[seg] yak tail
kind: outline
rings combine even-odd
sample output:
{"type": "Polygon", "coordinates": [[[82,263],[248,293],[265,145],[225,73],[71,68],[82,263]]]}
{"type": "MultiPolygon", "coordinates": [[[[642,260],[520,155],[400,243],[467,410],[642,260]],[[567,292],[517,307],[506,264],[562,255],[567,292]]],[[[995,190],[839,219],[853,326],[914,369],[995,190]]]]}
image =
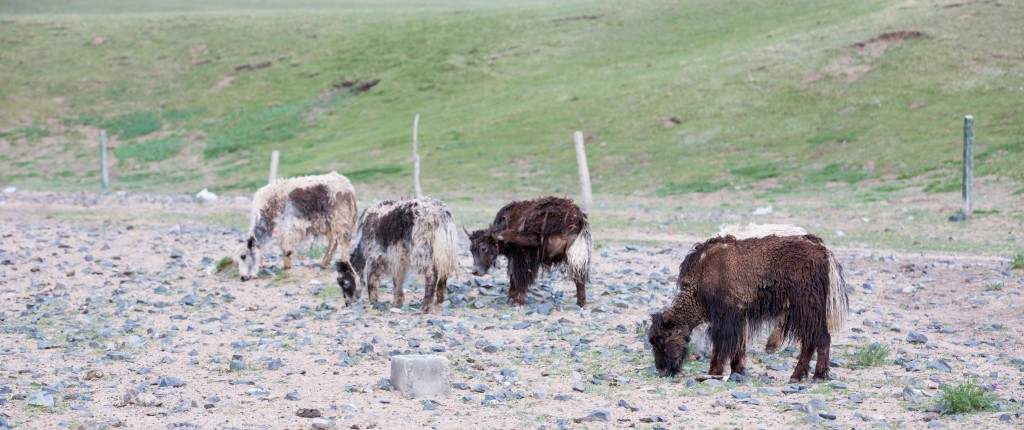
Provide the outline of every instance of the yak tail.
{"type": "Polygon", "coordinates": [[[593,242],[588,221],[582,220],[583,225],[579,234],[569,248],[567,254],[567,261],[570,274],[574,282],[579,282],[588,283],[592,249],[593,249],[593,242]]]}
{"type": "Polygon", "coordinates": [[[826,315],[827,321],[827,326],[829,333],[836,333],[842,330],[849,312],[848,295],[848,289],[842,273],[842,267],[836,260],[834,255],[828,251],[829,281],[828,286],[826,315]]]}
{"type": "Polygon", "coordinates": [[[435,229],[431,245],[432,251],[433,266],[438,276],[446,279],[456,277],[458,266],[458,232],[456,224],[452,217],[449,215],[442,218],[440,223],[435,229]]]}

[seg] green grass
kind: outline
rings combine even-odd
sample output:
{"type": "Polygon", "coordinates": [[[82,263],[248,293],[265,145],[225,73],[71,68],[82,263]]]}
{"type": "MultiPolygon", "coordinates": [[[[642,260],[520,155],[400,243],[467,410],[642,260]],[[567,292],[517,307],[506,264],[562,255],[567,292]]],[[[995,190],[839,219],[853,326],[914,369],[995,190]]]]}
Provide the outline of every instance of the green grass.
{"type": "Polygon", "coordinates": [[[1010,261],[1010,265],[1011,269],[1016,270],[1024,270],[1024,253],[1018,253],[1012,257],[1010,261]]]}
{"type": "Polygon", "coordinates": [[[115,155],[123,164],[129,159],[135,159],[141,162],[159,162],[170,158],[180,153],[184,144],[180,137],[174,136],[151,139],[136,143],[129,143],[119,147],[114,150],[115,155]]]}
{"type": "Polygon", "coordinates": [[[865,345],[859,346],[850,358],[850,365],[861,367],[871,367],[884,364],[890,352],[888,348],[878,343],[872,343],[865,345]]]}
{"type": "MultiPolygon", "coordinates": [[[[528,194],[573,192],[575,176],[571,131],[585,131],[595,191],[602,194],[665,196],[721,190],[738,181],[778,180],[772,195],[794,195],[825,183],[849,186],[869,180],[912,179],[957,168],[962,114],[977,117],[978,174],[1022,183],[1024,116],[1018,113],[1020,73],[1012,53],[1024,45],[1023,10],[984,3],[970,5],[970,13],[923,4],[899,5],[881,0],[855,2],[798,0],[766,8],[756,0],[637,1],[626,8],[611,0],[501,2],[424,0],[372,2],[360,0],[130,2],[126,0],[83,2],[12,0],[0,7],[3,14],[0,93],[7,95],[0,130],[13,131],[27,122],[76,146],[79,131],[45,125],[52,117],[103,128],[122,141],[142,138],[160,130],[200,137],[185,141],[182,152],[203,153],[214,172],[212,190],[247,189],[264,175],[270,150],[282,149],[281,173],[290,175],[335,169],[383,187],[408,187],[412,117],[419,112],[424,185],[429,190],[528,194]],[[887,31],[913,28],[928,36],[891,45],[875,58],[850,46],[887,31]],[[872,69],[853,83],[822,72],[843,57],[872,69]],[[341,82],[380,79],[379,85],[359,94],[335,88],[341,82]],[[235,71],[236,66],[271,60],[269,68],[235,71]],[[1005,44],[992,44],[977,27],[1001,34],[1005,44]],[[823,79],[804,83],[805,75],[823,73],[823,79]],[[598,19],[564,20],[582,14],[598,19]]],[[[194,190],[159,176],[122,185],[128,189],[194,190]]],[[[55,188],[82,186],[59,178],[43,183],[55,188]]],[[[934,192],[951,182],[928,176],[934,192]]],[[[41,178],[36,162],[22,173],[41,178]]],[[[170,169],[192,169],[185,162],[170,169]]]]}
{"type": "Polygon", "coordinates": [[[994,284],[990,284],[985,287],[985,291],[990,292],[1001,291],[1005,289],[1005,285],[1000,283],[992,283],[994,284]]]}
{"type": "Polygon", "coordinates": [[[937,402],[944,408],[943,414],[955,414],[997,410],[997,405],[1000,400],[999,396],[992,391],[988,391],[976,384],[976,382],[971,381],[960,383],[956,385],[943,385],[941,388],[942,393],[937,402]]]}

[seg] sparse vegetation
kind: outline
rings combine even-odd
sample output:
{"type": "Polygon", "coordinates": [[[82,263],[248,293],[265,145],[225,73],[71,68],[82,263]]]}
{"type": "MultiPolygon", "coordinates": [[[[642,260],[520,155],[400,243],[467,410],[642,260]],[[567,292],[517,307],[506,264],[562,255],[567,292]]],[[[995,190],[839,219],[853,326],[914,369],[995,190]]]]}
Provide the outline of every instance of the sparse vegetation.
{"type": "Polygon", "coordinates": [[[135,159],[140,162],[157,162],[165,160],[174,156],[180,152],[183,146],[182,140],[176,136],[171,136],[167,137],[151,139],[136,143],[129,143],[119,147],[114,150],[114,154],[123,164],[130,159],[135,159]]]}
{"type": "Polygon", "coordinates": [[[1005,285],[1000,283],[992,283],[994,284],[990,284],[985,287],[985,291],[992,292],[998,291],[1002,291],[1005,287],[1005,285]]]}
{"type": "Polygon", "coordinates": [[[222,272],[227,269],[233,267],[235,264],[234,260],[230,257],[222,257],[217,263],[215,269],[217,273],[222,272]]]}
{"type": "Polygon", "coordinates": [[[858,347],[850,358],[852,366],[865,367],[871,367],[883,364],[888,357],[890,352],[888,348],[878,343],[872,343],[858,347]]]}
{"type": "Polygon", "coordinates": [[[938,400],[939,405],[943,408],[943,414],[955,414],[976,412],[997,410],[997,406],[1000,399],[995,390],[999,387],[994,384],[988,387],[979,386],[975,381],[967,381],[954,385],[945,385],[941,387],[942,393],[938,400]]]}
{"type": "Polygon", "coordinates": [[[1018,253],[1011,258],[1010,265],[1011,269],[1016,270],[1024,270],[1024,253],[1018,253]]]}

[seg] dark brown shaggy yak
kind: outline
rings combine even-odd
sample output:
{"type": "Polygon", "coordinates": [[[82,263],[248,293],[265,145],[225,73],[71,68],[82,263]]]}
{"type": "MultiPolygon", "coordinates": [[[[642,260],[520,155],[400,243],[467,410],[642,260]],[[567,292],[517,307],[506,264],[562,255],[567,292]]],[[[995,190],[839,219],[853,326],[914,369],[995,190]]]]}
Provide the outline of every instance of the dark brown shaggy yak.
{"type": "Polygon", "coordinates": [[[510,283],[509,296],[513,304],[525,305],[527,289],[535,280],[541,268],[564,263],[568,269],[569,276],[576,285],[577,305],[583,307],[586,303],[585,286],[589,279],[589,270],[592,248],[592,239],[586,214],[569,199],[554,197],[545,197],[533,200],[513,202],[500,209],[491,225],[486,229],[468,232],[474,262],[473,275],[482,276],[493,266],[499,255],[507,256],[510,283]]]}
{"type": "Polygon", "coordinates": [[[848,312],[847,290],[840,266],[820,238],[813,235],[779,237],[775,235],[738,241],[734,236],[716,237],[697,245],[681,264],[677,283],[679,291],[671,305],[662,312],[652,314],[652,324],[648,333],[657,370],[663,376],[676,375],[688,354],[691,330],[704,322],[708,322],[712,345],[712,354],[709,374],[722,376],[725,364],[729,364],[733,373],[744,373],[745,346],[749,336],[764,324],[779,324],[783,338],[801,341],[801,352],[790,382],[799,382],[807,376],[811,357],[817,352],[814,380],[823,380],[829,378],[829,359],[831,335],[841,329],[848,312]]]}

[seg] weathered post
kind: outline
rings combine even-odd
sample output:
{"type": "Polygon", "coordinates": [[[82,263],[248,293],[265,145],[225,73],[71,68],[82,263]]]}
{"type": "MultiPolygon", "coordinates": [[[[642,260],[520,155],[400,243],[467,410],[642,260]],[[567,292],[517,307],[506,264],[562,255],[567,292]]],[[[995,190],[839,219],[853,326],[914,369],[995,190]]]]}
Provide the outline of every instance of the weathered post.
{"type": "Polygon", "coordinates": [[[278,175],[279,159],[280,152],[278,150],[274,150],[272,153],[268,183],[272,183],[276,181],[278,175]]]}
{"type": "Polygon", "coordinates": [[[581,185],[585,212],[589,213],[592,207],[592,194],[590,176],[584,146],[584,139],[582,131],[575,131],[574,136],[575,148],[581,185]]]}
{"type": "Polygon", "coordinates": [[[962,186],[963,206],[962,215],[964,220],[968,220],[972,217],[973,209],[972,205],[973,177],[973,157],[974,135],[974,119],[972,115],[967,115],[964,119],[964,137],[963,160],[963,171],[962,186]]]}
{"type": "Polygon", "coordinates": [[[107,156],[107,138],[105,130],[101,130],[99,135],[101,170],[102,193],[107,195],[110,191],[109,182],[109,174],[107,156]]]}
{"type": "Polygon", "coordinates": [[[422,190],[420,182],[420,158],[418,154],[418,126],[419,116],[417,113],[414,118],[413,133],[413,142],[414,164],[414,179],[415,193],[416,197],[422,197],[422,190]]]}

